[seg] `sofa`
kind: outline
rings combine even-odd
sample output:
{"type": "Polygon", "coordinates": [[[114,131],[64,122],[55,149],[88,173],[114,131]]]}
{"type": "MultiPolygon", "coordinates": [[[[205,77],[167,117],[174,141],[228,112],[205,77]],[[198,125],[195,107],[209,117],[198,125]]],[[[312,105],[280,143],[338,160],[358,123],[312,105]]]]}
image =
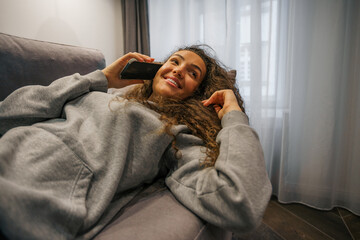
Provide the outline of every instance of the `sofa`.
{"type": "MultiPolygon", "coordinates": [[[[134,240],[141,239],[171,240],[204,239],[210,240],[213,239],[227,240],[232,238],[232,234],[229,232],[207,223],[198,217],[177,201],[165,185],[163,179],[158,179],[153,183],[145,186],[143,191],[118,212],[108,225],[97,234],[93,239],[130,239],[134,240]]],[[[41,85],[47,85],[58,78],[75,73],[85,74],[106,67],[104,56],[99,50],[29,39],[0,33],[0,102],[14,90],[23,86],[36,84],[41,85]]],[[[0,238],[6,239],[6,236],[0,235],[0,238]]]]}

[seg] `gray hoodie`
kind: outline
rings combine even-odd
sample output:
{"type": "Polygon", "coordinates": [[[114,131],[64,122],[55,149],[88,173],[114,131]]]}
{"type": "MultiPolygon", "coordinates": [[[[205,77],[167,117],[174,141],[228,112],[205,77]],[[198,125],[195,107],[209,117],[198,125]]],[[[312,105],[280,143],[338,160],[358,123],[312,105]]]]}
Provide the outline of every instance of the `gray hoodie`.
{"type": "Polygon", "coordinates": [[[170,147],[172,138],[163,131],[163,124],[159,119],[159,114],[138,103],[128,101],[118,96],[107,93],[107,80],[101,71],[96,71],[84,76],[77,74],[59,79],[48,86],[28,86],[17,90],[0,103],[0,230],[11,239],[21,239],[25,236],[29,239],[87,239],[92,237],[104,227],[118,211],[140,191],[143,184],[152,182],[163,168],[170,167],[165,181],[170,190],[179,201],[204,220],[233,232],[240,233],[255,228],[260,221],[271,195],[271,186],[266,172],[262,150],[257,134],[248,124],[247,118],[242,112],[234,111],[227,113],[222,120],[222,129],[216,138],[220,145],[220,154],[214,167],[204,168],[200,167],[200,161],[206,157],[202,140],[196,137],[183,125],[174,126],[172,130],[181,153],[177,153],[170,147]]]}

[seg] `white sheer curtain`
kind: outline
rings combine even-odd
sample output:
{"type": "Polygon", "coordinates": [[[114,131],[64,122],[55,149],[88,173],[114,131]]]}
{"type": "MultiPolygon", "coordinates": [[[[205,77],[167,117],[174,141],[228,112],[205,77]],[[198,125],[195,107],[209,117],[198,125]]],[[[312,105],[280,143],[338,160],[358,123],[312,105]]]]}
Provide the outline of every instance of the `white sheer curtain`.
{"type": "Polygon", "coordinates": [[[250,118],[250,123],[259,133],[263,147],[268,171],[273,185],[273,192],[281,202],[299,202],[321,209],[330,209],[335,206],[344,207],[359,215],[360,207],[360,73],[357,69],[360,65],[360,3],[355,0],[149,0],[150,40],[152,57],[162,60],[177,47],[189,44],[205,43],[213,47],[219,59],[230,68],[237,70],[237,82],[245,101],[246,111],[250,118]]]}

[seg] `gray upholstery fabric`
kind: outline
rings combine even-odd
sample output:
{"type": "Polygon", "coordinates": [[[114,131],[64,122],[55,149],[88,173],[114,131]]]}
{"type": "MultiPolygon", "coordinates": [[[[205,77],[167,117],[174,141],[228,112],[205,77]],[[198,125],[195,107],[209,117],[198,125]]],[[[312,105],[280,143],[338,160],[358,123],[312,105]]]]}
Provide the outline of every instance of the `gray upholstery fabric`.
{"type": "Polygon", "coordinates": [[[229,240],[233,237],[231,233],[205,222],[199,218],[177,201],[168,189],[164,186],[163,181],[159,180],[145,190],[138,196],[128,204],[126,208],[122,209],[118,215],[114,218],[112,222],[95,237],[95,240],[110,240],[114,239],[121,240],[142,240],[144,239],[169,240],[229,240]]]}
{"type": "Polygon", "coordinates": [[[23,38],[0,33],[0,101],[17,88],[27,85],[37,84],[44,85],[48,85],[54,80],[61,77],[75,73],[85,74],[105,67],[105,60],[103,54],[98,50],[40,41],[23,38]]]}

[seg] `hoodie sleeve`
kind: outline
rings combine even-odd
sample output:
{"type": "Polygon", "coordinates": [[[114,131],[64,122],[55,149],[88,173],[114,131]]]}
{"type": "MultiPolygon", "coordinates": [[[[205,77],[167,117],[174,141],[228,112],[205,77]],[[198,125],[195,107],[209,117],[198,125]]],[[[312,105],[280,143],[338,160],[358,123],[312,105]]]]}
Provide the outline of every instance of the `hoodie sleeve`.
{"type": "Polygon", "coordinates": [[[169,153],[170,157],[174,160],[177,154],[177,166],[168,176],[166,180],[167,185],[178,200],[201,218],[210,223],[236,233],[243,233],[251,230],[258,226],[261,220],[271,195],[272,188],[266,171],[262,148],[257,133],[248,125],[248,121],[246,115],[239,111],[231,111],[224,116],[222,120],[222,129],[217,136],[217,140],[220,145],[220,153],[214,166],[206,168],[200,166],[200,162],[205,156],[204,150],[201,144],[201,140],[189,134],[183,133],[178,133],[176,141],[181,153],[169,153]]]}
{"type": "Polygon", "coordinates": [[[33,85],[20,88],[15,91],[0,103],[0,135],[2,135],[9,129],[19,126],[30,125],[37,122],[60,117],[65,103],[91,91],[98,91],[107,92],[107,80],[104,74],[99,70],[96,71],[83,76],[76,74],[58,79],[53,82],[48,86],[33,85]]]}

